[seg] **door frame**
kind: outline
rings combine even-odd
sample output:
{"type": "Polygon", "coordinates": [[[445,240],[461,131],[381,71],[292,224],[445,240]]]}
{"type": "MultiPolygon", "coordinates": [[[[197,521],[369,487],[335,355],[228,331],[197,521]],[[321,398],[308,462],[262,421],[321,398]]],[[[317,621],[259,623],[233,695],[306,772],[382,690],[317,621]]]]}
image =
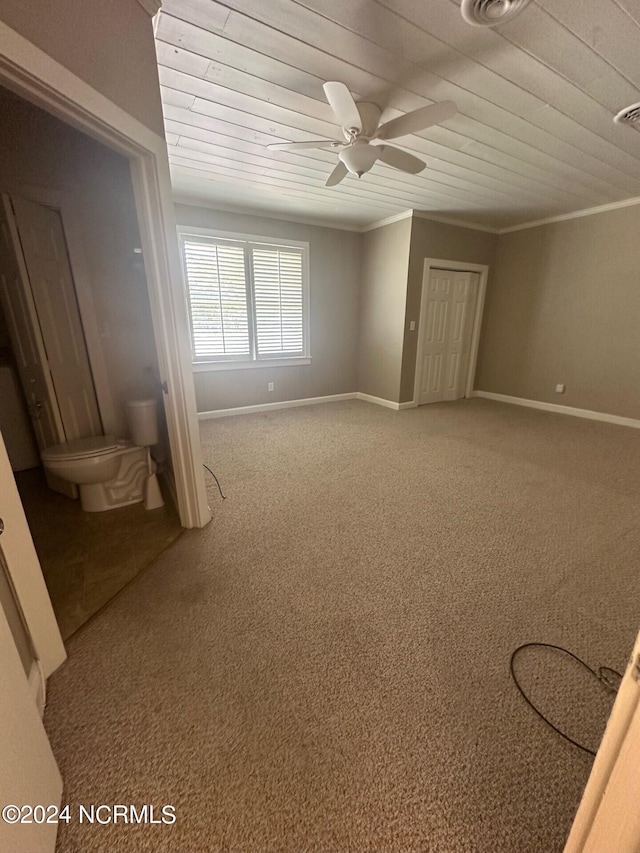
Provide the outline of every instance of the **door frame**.
{"type": "Polygon", "coordinates": [[[480,274],[473,321],[464,397],[468,398],[472,396],[477,365],[477,360],[489,269],[488,265],[476,264],[464,261],[456,261],[445,259],[425,258],[424,263],[419,318],[414,385],[413,406],[419,406],[419,393],[422,377],[422,353],[424,345],[425,327],[423,313],[426,302],[426,293],[432,268],[463,272],[471,272],[480,274]]]}
{"type": "Polygon", "coordinates": [[[165,407],[180,519],[183,527],[203,527],[211,518],[207,500],[201,454],[188,332],[188,322],[183,291],[166,141],[4,23],[0,21],[0,84],[123,155],[129,160],[141,238],[165,407]]]}

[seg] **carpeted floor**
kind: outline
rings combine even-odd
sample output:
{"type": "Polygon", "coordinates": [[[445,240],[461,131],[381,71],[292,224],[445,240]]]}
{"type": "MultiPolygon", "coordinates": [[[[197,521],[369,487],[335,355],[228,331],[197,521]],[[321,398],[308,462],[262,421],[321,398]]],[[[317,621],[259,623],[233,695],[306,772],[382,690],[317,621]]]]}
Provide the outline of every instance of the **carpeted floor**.
{"type": "MultiPolygon", "coordinates": [[[[80,825],[76,819],[59,830],[60,852],[139,851],[182,853],[365,853],[553,853],[561,850],[592,762],[546,727],[524,703],[509,679],[509,653],[522,642],[537,640],[565,645],[591,663],[624,668],[638,628],[640,524],[640,432],[476,399],[397,412],[354,401],[203,422],[203,453],[229,497],[222,501],[212,480],[209,492],[215,520],[203,531],[190,531],[68,644],[70,659],[51,680],[46,724],[65,782],[64,801],[76,804],[172,804],[178,816],[175,825],[80,825]]],[[[612,699],[564,657],[545,650],[523,654],[518,673],[538,703],[573,736],[597,745],[612,699]]]]}

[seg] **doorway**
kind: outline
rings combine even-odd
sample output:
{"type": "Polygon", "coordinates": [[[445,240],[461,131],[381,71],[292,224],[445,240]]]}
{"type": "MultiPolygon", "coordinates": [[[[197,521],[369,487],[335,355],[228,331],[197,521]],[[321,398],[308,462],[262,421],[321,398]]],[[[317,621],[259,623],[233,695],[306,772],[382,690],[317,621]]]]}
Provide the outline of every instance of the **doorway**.
{"type": "Polygon", "coordinates": [[[455,400],[472,395],[488,266],[426,259],[424,267],[414,390],[414,405],[420,405],[455,400]]]}
{"type": "MultiPolygon", "coordinates": [[[[140,235],[128,160],[15,95],[0,88],[0,102],[5,120],[0,130],[0,189],[7,191],[0,200],[0,388],[0,428],[63,639],[70,636],[176,539],[183,529],[168,492],[163,508],[148,511],[139,503],[104,512],[88,513],[81,510],[75,485],[46,476],[39,457],[43,449],[77,438],[108,433],[127,439],[126,401],[161,396],[152,320],[144,269],[139,252],[140,235]]],[[[153,452],[161,465],[169,456],[160,405],[161,432],[165,437],[153,452]]]]}

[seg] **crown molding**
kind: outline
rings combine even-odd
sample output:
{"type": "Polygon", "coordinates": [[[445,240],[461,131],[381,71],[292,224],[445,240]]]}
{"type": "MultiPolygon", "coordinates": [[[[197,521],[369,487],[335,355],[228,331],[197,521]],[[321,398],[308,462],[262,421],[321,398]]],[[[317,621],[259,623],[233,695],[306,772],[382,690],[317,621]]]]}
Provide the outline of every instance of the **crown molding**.
{"type": "Polygon", "coordinates": [[[463,220],[457,220],[453,218],[426,213],[415,209],[412,214],[417,218],[438,222],[471,230],[475,230],[495,234],[501,233],[499,230],[490,226],[484,226],[463,220]]]}
{"type": "Polygon", "coordinates": [[[162,4],[162,0],[137,0],[140,6],[147,12],[150,17],[154,17],[160,9],[162,4]]]}
{"type": "Polygon", "coordinates": [[[410,209],[398,214],[388,217],[384,219],[375,221],[367,225],[361,226],[359,230],[364,233],[386,226],[405,219],[410,218],[414,215],[414,211],[410,209]]]}
{"type": "Polygon", "coordinates": [[[217,211],[264,218],[356,233],[366,233],[412,217],[441,223],[461,228],[499,235],[520,231],[588,216],[596,215],[628,207],[640,205],[640,196],[595,207],[546,218],[500,229],[410,209],[389,217],[364,225],[350,224],[339,221],[319,218],[295,216],[291,214],[257,210],[253,208],[230,205],[213,204],[202,199],[181,195],[174,195],[174,203],[217,211]]]}
{"type": "Polygon", "coordinates": [[[611,203],[543,219],[522,224],[501,229],[497,233],[501,235],[518,231],[579,218],[603,213],[640,204],[640,197],[636,197],[625,200],[611,203]]]}
{"type": "Polygon", "coordinates": [[[245,208],[241,206],[219,204],[200,199],[182,195],[174,194],[173,198],[174,204],[181,204],[186,206],[203,208],[216,212],[229,213],[307,225],[329,229],[360,233],[364,230],[362,225],[351,225],[341,222],[316,218],[295,216],[291,214],[257,210],[253,208],[245,208]]]}

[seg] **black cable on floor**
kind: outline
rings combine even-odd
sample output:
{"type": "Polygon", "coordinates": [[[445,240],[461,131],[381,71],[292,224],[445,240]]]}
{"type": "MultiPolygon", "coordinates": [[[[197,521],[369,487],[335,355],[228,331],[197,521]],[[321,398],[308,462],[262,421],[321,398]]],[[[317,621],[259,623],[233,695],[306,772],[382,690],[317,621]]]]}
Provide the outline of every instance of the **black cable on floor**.
{"type": "Polygon", "coordinates": [[[567,735],[546,718],[542,712],[536,707],[526,694],[516,677],[514,669],[514,661],[519,652],[526,648],[537,647],[552,648],[568,655],[580,664],[597,679],[605,687],[612,692],[617,693],[620,682],[623,676],[611,667],[601,666],[597,671],[593,669],[576,655],[565,648],[552,644],[538,642],[524,643],[513,651],[510,661],[510,674],[518,690],[527,703],[546,724],[567,741],[594,757],[596,752],[578,742],[567,735]]]}
{"type": "Polygon", "coordinates": [[[217,485],[222,499],[226,499],[226,497],[223,493],[219,482],[218,479],[215,474],[207,465],[203,463],[203,467],[211,474],[216,482],[217,485]]]}

